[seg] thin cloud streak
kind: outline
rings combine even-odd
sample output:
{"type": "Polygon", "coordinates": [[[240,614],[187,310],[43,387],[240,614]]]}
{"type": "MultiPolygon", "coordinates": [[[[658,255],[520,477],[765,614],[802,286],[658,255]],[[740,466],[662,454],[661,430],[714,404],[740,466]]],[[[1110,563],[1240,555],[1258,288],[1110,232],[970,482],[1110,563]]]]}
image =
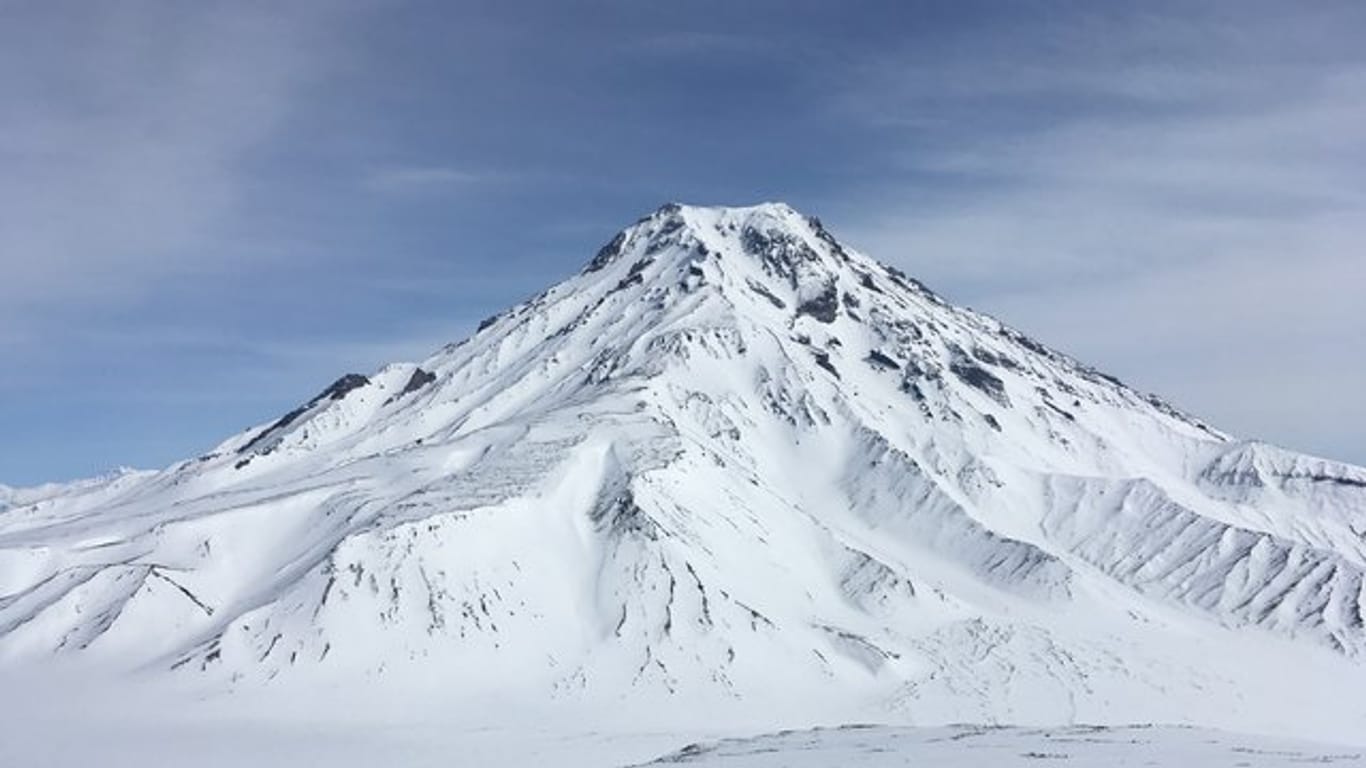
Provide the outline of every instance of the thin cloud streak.
{"type": "Polygon", "coordinates": [[[728,205],[780,198],[823,218],[839,236],[936,287],[1229,429],[1366,464],[1353,393],[1366,388],[1364,312],[1352,289],[1363,282],[1366,54],[1356,38],[1366,19],[1359,2],[1102,5],[1023,3],[703,4],[687,14],[648,4],[601,3],[593,15],[554,2],[522,7],[377,1],[191,5],[135,1],[91,9],[58,3],[0,3],[0,168],[0,432],[29,438],[0,456],[0,483],[68,477],[118,464],[162,464],[297,403],[339,373],[423,356],[486,316],[574,272],[621,225],[669,200],[728,205]]]}
{"type": "MultiPolygon", "coordinates": [[[[913,194],[899,194],[891,184],[852,204],[843,219],[854,243],[919,275],[924,281],[1181,404],[1229,430],[1270,439],[1298,440],[1297,447],[1366,462],[1366,447],[1348,414],[1363,415],[1357,394],[1366,384],[1366,320],[1356,287],[1366,283],[1366,147],[1366,57],[1355,55],[1327,64],[1275,63],[1276,28],[1244,28],[1235,38],[1239,47],[1254,46],[1258,34],[1272,58],[1255,80],[1197,67],[1191,71],[1139,61],[1111,61],[1085,69],[1070,61],[1056,70],[1026,66],[1012,76],[1002,61],[968,65],[947,78],[986,115],[997,100],[1039,94],[1087,106],[1032,123],[943,136],[932,121],[920,121],[893,157],[903,175],[945,180],[942,194],[916,186],[913,194]]],[[[1147,43],[1175,60],[1214,62],[1235,57],[1204,40],[1192,51],[1188,28],[1154,24],[1172,37],[1147,43]]],[[[883,102],[862,115],[865,122],[891,131],[899,106],[883,102]]],[[[872,100],[856,93],[842,108],[872,100]]],[[[915,102],[915,87],[901,97],[915,102]]]]}
{"type": "Polygon", "coordinates": [[[0,134],[0,213],[0,322],[13,336],[43,334],[45,313],[62,313],[75,304],[129,301],[146,296],[162,276],[240,268],[244,253],[226,261],[222,249],[204,247],[227,237],[251,180],[252,156],[287,125],[305,89],[327,66],[323,34],[331,20],[317,15],[240,5],[164,6],[151,2],[84,7],[79,13],[45,12],[25,15],[25,23],[0,26],[0,96],[9,115],[0,134]],[[62,39],[60,57],[42,49],[62,39]]]}
{"type": "Polygon", "coordinates": [[[397,193],[430,191],[434,189],[448,189],[454,187],[465,187],[479,183],[493,181],[497,177],[493,175],[467,171],[445,166],[399,166],[373,170],[366,177],[364,183],[368,188],[380,192],[397,193]]]}

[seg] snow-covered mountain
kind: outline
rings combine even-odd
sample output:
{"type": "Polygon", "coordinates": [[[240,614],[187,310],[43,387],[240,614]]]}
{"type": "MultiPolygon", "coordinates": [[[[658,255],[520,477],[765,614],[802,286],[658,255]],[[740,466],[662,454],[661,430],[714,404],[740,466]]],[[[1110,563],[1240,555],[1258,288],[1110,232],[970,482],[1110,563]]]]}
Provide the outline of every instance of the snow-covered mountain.
{"type": "Polygon", "coordinates": [[[0,502],[0,657],[15,665],[48,658],[244,684],[360,680],[537,698],[699,711],[803,712],[815,717],[874,712],[911,722],[1178,721],[1336,733],[1366,727],[1366,709],[1350,692],[1366,681],[1366,470],[1235,438],[980,314],[948,304],[916,281],[842,245],[815,220],[774,203],[748,208],[665,207],[616,235],[578,275],[483,323],[474,335],[421,361],[343,377],[294,411],[158,473],[127,472],[46,493],[8,491],[0,502]]]}

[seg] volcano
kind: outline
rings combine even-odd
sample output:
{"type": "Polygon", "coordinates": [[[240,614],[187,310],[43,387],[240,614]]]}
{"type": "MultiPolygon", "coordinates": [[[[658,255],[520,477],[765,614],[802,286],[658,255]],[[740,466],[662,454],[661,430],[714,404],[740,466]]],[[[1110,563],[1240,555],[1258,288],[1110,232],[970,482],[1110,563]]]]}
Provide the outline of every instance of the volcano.
{"type": "Polygon", "coordinates": [[[1352,696],[1365,682],[1366,469],[1239,439],[983,315],[951,304],[915,280],[842,244],[817,221],[779,203],[737,209],[667,205],[617,234],[577,275],[482,323],[473,335],[422,360],[344,376],[293,411],[232,437],[205,455],[162,469],[0,494],[0,664],[74,664],[192,680],[211,687],[378,684],[401,690],[441,686],[465,696],[695,712],[804,712],[806,717],[928,723],[1170,722],[1339,734],[1366,727],[1366,711],[1352,696]]]}

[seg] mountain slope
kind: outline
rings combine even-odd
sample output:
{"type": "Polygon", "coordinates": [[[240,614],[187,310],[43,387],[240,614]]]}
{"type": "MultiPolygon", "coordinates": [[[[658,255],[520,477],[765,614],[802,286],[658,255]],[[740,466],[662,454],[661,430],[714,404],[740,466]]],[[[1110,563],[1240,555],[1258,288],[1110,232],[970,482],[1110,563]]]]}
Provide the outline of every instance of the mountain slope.
{"type": "MultiPolygon", "coordinates": [[[[162,472],[116,476],[0,509],[0,656],[18,664],[52,656],[235,680],[383,679],[390,686],[452,681],[471,691],[509,689],[579,701],[723,702],[740,708],[791,707],[823,712],[888,711],[921,721],[1278,720],[1362,674],[1366,506],[1366,470],[1238,440],[985,317],[951,305],[907,277],[841,245],[817,222],[779,204],[732,209],[667,206],[620,233],[576,276],[482,324],[477,334],[420,362],[342,378],[300,408],[162,472]],[[1282,684],[1283,662],[1297,667],[1296,680],[1282,684]]],[[[1343,705],[1329,719],[1344,729],[1363,722],[1360,708],[1343,705]]]]}

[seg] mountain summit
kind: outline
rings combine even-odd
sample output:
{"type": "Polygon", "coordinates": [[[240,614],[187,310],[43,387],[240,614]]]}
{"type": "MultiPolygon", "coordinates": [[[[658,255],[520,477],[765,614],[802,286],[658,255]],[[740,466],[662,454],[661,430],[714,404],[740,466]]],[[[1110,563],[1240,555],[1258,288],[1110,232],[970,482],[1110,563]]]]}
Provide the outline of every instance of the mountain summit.
{"type": "Polygon", "coordinates": [[[932,721],[1190,721],[1245,728],[1311,718],[1345,729],[1364,724],[1359,706],[1325,706],[1365,681],[1366,470],[1233,438],[983,315],[951,305],[909,277],[844,246],[816,221],[778,203],[744,208],[664,207],[618,234],[576,276],[482,323],[474,335],[421,361],[343,377],[295,410],[158,473],[129,472],[36,495],[9,490],[0,505],[0,655],[15,664],[56,656],[221,681],[383,680],[394,686],[439,681],[468,692],[615,702],[710,702],[932,721]]]}

